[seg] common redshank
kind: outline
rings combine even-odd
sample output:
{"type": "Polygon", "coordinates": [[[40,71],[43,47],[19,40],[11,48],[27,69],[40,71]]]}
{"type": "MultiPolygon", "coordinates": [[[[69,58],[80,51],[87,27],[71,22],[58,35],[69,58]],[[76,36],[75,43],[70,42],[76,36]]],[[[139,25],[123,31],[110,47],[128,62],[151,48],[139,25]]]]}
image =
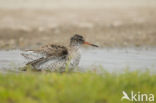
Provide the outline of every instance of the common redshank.
{"type": "Polygon", "coordinates": [[[41,70],[58,71],[62,72],[66,70],[64,69],[68,66],[69,69],[71,70],[78,66],[80,59],[81,55],[80,53],[80,49],[84,43],[91,46],[98,47],[98,46],[88,42],[86,42],[83,36],[76,34],[70,38],[70,43],[69,47],[68,47],[57,45],[52,44],[44,46],[37,50],[28,50],[25,52],[21,53],[28,61],[26,65],[30,65],[34,68],[32,69],[41,70]]]}

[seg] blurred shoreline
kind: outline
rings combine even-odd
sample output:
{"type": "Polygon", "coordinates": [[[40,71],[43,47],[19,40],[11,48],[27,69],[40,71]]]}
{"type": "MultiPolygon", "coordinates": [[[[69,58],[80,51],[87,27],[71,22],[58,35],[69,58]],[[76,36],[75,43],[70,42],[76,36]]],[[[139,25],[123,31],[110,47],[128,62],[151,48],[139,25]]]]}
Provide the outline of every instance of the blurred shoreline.
{"type": "Polygon", "coordinates": [[[118,47],[143,46],[156,46],[156,19],[155,21],[156,15],[156,0],[115,0],[99,0],[95,1],[91,0],[82,0],[78,1],[74,0],[51,0],[53,1],[47,0],[13,0],[15,1],[8,0],[4,1],[0,1],[0,49],[11,48],[36,48],[42,45],[50,43],[59,43],[63,44],[68,45],[69,38],[76,33],[83,35],[87,40],[95,43],[103,47],[118,47]]]}

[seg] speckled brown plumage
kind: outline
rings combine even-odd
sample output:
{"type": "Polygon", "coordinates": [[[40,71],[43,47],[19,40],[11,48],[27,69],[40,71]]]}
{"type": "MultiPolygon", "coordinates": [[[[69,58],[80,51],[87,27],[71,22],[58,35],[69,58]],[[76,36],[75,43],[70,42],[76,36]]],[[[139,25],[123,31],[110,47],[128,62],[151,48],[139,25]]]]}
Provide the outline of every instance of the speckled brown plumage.
{"type": "Polygon", "coordinates": [[[79,64],[80,58],[81,57],[79,49],[80,49],[81,45],[86,43],[86,44],[97,47],[96,45],[90,44],[87,42],[85,42],[84,38],[82,36],[78,35],[75,35],[70,39],[70,43],[69,47],[62,46],[60,45],[56,45],[52,44],[44,46],[39,49],[35,50],[31,50],[25,53],[22,53],[23,56],[27,59],[28,59],[27,65],[32,65],[35,69],[42,70],[47,70],[55,71],[59,70],[64,71],[65,68],[67,64],[69,64],[69,68],[73,68],[79,64]]]}
{"type": "Polygon", "coordinates": [[[40,48],[41,49],[33,50],[33,51],[37,53],[42,53],[46,55],[47,57],[52,56],[56,56],[57,57],[61,56],[68,55],[68,49],[64,46],[59,45],[49,44],[50,45],[46,45],[40,48]]]}

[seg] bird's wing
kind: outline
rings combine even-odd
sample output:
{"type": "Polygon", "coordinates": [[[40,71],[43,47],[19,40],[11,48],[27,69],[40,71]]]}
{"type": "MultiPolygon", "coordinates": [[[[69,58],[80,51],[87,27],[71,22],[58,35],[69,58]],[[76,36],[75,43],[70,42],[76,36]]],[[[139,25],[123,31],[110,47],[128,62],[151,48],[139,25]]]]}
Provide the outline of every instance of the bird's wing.
{"type": "Polygon", "coordinates": [[[46,57],[52,56],[61,57],[67,55],[68,55],[68,51],[66,47],[58,45],[56,45],[50,44],[52,45],[47,45],[40,48],[42,49],[38,50],[43,52],[48,56],[46,57]]]}
{"type": "Polygon", "coordinates": [[[61,57],[66,58],[68,54],[68,49],[66,47],[58,45],[54,45],[50,44],[52,45],[47,45],[43,47],[41,47],[41,48],[37,50],[33,50],[29,51],[28,50],[24,53],[20,53],[28,60],[28,63],[26,64],[31,64],[35,65],[35,64],[39,63],[43,62],[42,63],[49,60],[50,59],[63,58],[61,57]]]}
{"type": "Polygon", "coordinates": [[[46,58],[46,55],[42,53],[31,50],[26,50],[28,51],[24,51],[20,54],[28,61],[26,62],[30,62],[41,58],[46,58]]]}
{"type": "Polygon", "coordinates": [[[57,69],[64,65],[65,62],[67,58],[66,57],[66,56],[59,57],[51,56],[50,57],[42,58],[40,58],[31,62],[27,63],[27,65],[31,65],[36,69],[38,70],[50,68],[57,69]],[[55,65],[52,65],[53,64],[55,65]]]}

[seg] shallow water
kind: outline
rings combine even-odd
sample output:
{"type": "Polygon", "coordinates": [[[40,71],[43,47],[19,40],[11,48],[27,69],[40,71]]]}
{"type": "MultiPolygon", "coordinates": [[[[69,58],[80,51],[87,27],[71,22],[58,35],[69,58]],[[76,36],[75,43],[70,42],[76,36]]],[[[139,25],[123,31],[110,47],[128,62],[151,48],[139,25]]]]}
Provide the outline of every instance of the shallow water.
{"type": "MultiPolygon", "coordinates": [[[[98,68],[98,66],[102,67],[106,70],[112,72],[122,72],[124,68],[125,69],[127,68],[130,70],[139,70],[137,69],[144,70],[149,69],[152,71],[156,71],[156,48],[145,49],[143,48],[106,48],[102,49],[83,49],[82,52],[82,56],[79,67],[83,70],[94,69],[98,68]],[[86,69],[87,67],[89,69],[86,69]],[[86,68],[84,69],[82,68],[86,68]]],[[[25,65],[26,61],[20,54],[22,51],[18,50],[11,50],[9,51],[0,51],[0,69],[1,71],[12,70],[17,70],[18,67],[22,67],[25,65]]]]}
{"type": "Polygon", "coordinates": [[[80,66],[83,67],[89,67],[94,69],[95,68],[98,66],[102,66],[105,70],[113,72],[122,72],[124,68],[125,69],[134,70],[140,69],[143,70],[150,69],[151,71],[155,71],[156,69],[156,48],[151,49],[137,48],[105,48],[107,49],[103,49],[85,50],[84,54],[82,54],[82,59],[80,63],[80,66]]]}

